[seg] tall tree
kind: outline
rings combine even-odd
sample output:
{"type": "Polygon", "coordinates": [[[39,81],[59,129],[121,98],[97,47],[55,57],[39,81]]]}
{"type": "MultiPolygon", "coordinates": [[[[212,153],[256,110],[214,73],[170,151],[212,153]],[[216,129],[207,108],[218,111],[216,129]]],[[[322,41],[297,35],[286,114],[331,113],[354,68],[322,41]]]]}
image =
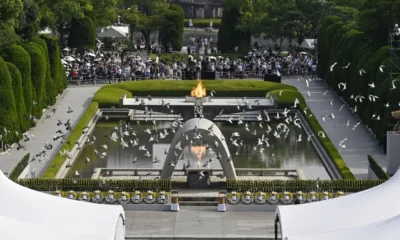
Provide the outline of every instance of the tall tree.
{"type": "Polygon", "coordinates": [[[23,0],[23,10],[20,14],[18,20],[19,18],[19,24],[17,29],[16,27],[16,33],[25,39],[28,39],[35,35],[37,35],[40,27],[40,11],[39,7],[35,1],[31,0],[23,0]]]}
{"type": "Polygon", "coordinates": [[[1,0],[0,3],[0,23],[4,24],[5,25],[13,27],[18,25],[18,17],[20,13],[23,9],[23,4],[21,0],[1,0]]]}
{"type": "Polygon", "coordinates": [[[78,48],[79,50],[90,49],[95,49],[96,33],[95,27],[93,22],[88,16],[85,17],[81,19],[73,19],[72,24],[69,36],[68,42],[68,46],[72,48],[78,48]]]}
{"type": "Polygon", "coordinates": [[[118,0],[91,0],[93,7],[93,13],[94,17],[93,21],[97,24],[95,25],[99,27],[104,27],[109,26],[116,22],[116,21],[118,17],[117,10],[118,0]]]}
{"type": "Polygon", "coordinates": [[[176,4],[172,4],[169,8],[169,11],[167,12],[162,25],[161,25],[159,33],[161,42],[166,49],[170,43],[174,51],[181,51],[183,44],[184,21],[184,13],[182,7],[176,4]]]}

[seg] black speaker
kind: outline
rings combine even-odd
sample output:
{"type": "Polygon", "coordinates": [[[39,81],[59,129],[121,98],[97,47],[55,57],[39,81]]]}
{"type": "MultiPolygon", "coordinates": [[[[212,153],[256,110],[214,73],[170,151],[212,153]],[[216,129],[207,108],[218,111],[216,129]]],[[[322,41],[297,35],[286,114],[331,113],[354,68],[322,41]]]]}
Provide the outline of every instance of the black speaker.
{"type": "Polygon", "coordinates": [[[265,74],[264,77],[264,81],[268,81],[272,82],[281,83],[281,76],[279,76],[275,74],[265,74]]]}
{"type": "Polygon", "coordinates": [[[216,80],[216,72],[201,72],[201,79],[206,80],[216,80]]]}
{"type": "Polygon", "coordinates": [[[184,80],[194,80],[198,79],[196,77],[196,73],[193,71],[185,71],[184,74],[185,74],[184,76],[184,80]]]}

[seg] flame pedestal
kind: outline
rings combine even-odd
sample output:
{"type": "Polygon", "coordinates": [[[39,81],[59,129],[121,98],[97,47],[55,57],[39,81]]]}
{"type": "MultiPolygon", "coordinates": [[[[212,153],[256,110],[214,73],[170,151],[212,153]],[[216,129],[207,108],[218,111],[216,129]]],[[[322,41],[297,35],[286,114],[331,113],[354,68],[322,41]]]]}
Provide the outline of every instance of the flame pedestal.
{"type": "Polygon", "coordinates": [[[189,102],[194,103],[198,106],[200,106],[204,103],[207,103],[212,102],[211,97],[209,96],[197,98],[199,97],[196,97],[186,96],[185,98],[185,102],[189,102]]]}

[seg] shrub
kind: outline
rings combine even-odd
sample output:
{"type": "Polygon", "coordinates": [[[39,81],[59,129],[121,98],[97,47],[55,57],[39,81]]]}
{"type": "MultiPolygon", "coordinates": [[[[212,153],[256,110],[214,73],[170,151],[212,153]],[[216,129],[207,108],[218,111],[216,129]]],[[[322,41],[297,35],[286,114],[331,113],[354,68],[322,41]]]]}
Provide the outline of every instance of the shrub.
{"type": "Polygon", "coordinates": [[[10,143],[15,142],[18,138],[15,133],[15,131],[19,131],[20,128],[18,116],[15,103],[12,82],[10,74],[6,64],[4,60],[0,56],[0,117],[0,127],[3,137],[4,143],[10,143]],[[4,127],[10,132],[6,135],[3,131],[4,127]]]}
{"type": "Polygon", "coordinates": [[[31,59],[31,78],[35,91],[35,98],[32,99],[37,102],[37,105],[33,107],[33,112],[36,117],[40,117],[42,114],[42,110],[45,105],[45,91],[46,69],[46,59],[42,52],[40,46],[32,42],[28,42],[23,45],[29,54],[31,59]]]}
{"type": "Polygon", "coordinates": [[[19,130],[21,131],[19,132],[24,132],[28,129],[30,128],[29,116],[27,113],[24,100],[22,84],[22,79],[21,74],[17,67],[14,64],[7,62],[7,67],[11,77],[13,91],[15,103],[16,105],[17,115],[19,120],[20,126],[19,130]]]}
{"type": "Polygon", "coordinates": [[[22,158],[14,168],[10,174],[9,177],[11,180],[15,181],[17,180],[19,176],[28,165],[29,161],[30,154],[28,153],[22,158]]]}
{"type": "Polygon", "coordinates": [[[181,51],[183,46],[183,35],[184,27],[183,23],[184,19],[184,13],[182,7],[176,4],[171,4],[169,10],[166,14],[164,18],[163,25],[159,33],[161,41],[164,47],[167,48],[170,43],[174,51],[181,51]]]}
{"type": "MultiPolygon", "coordinates": [[[[326,138],[318,138],[325,150],[333,161],[335,165],[339,171],[343,179],[355,179],[354,175],[353,175],[338,151],[332,142],[326,134],[326,138]]],[[[268,93],[273,94],[277,99],[279,108],[293,108],[295,99],[299,100],[298,108],[302,110],[301,113],[305,110],[307,106],[305,101],[301,93],[296,90],[283,90],[280,94],[280,90],[275,90],[268,93]]],[[[325,132],[311,111],[312,110],[306,109],[307,114],[304,114],[305,118],[316,136],[319,131],[325,132]]]]}
{"type": "Polygon", "coordinates": [[[32,90],[31,73],[31,59],[27,51],[22,47],[17,45],[13,45],[5,51],[4,58],[7,61],[14,64],[19,70],[22,78],[23,94],[26,110],[28,115],[32,113],[32,100],[33,102],[32,94],[33,88],[32,90]]]}
{"type": "Polygon", "coordinates": [[[64,84],[61,82],[65,79],[62,78],[63,74],[65,77],[65,71],[60,67],[62,66],[59,46],[58,45],[58,41],[56,38],[48,36],[49,35],[41,35],[41,38],[45,41],[47,46],[50,65],[51,78],[53,79],[54,87],[56,93],[62,93],[64,89],[64,84]]]}
{"type": "MultiPolygon", "coordinates": [[[[211,20],[213,23],[213,28],[218,29],[221,27],[221,19],[192,19],[193,27],[198,28],[208,28],[210,25],[211,20]]],[[[185,27],[189,27],[189,19],[185,19],[184,21],[184,25],[185,27]]]]}
{"type": "Polygon", "coordinates": [[[71,22],[71,27],[68,40],[68,46],[71,48],[76,48],[80,50],[87,49],[95,49],[96,34],[96,30],[93,22],[89,17],[85,16],[84,18],[80,19],[73,19],[72,24],[71,22]]]}
{"type": "Polygon", "coordinates": [[[389,179],[389,178],[388,174],[384,171],[376,161],[371,155],[368,155],[368,158],[369,166],[375,174],[379,179],[385,180],[389,179]]]}
{"type": "Polygon", "coordinates": [[[98,107],[101,108],[119,107],[119,100],[123,94],[126,94],[128,98],[132,97],[132,93],[128,91],[123,89],[113,88],[101,88],[95,95],[93,99],[93,101],[98,103],[98,107]]]}

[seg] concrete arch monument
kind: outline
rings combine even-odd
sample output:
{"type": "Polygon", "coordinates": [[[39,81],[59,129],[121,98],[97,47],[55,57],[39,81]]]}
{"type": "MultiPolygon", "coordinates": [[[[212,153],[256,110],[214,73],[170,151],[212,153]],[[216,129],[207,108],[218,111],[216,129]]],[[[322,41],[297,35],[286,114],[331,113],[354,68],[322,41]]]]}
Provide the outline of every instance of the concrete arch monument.
{"type": "Polygon", "coordinates": [[[207,119],[203,118],[192,118],[184,123],[183,127],[179,128],[174,137],[171,143],[168,153],[166,157],[161,175],[161,179],[171,178],[174,170],[176,166],[169,165],[176,160],[175,153],[176,153],[180,156],[182,152],[185,147],[190,146],[191,139],[194,139],[195,133],[194,129],[197,129],[197,132],[201,134],[202,138],[201,139],[203,143],[207,143],[209,147],[210,145],[216,154],[221,156],[220,164],[224,172],[227,179],[236,179],[236,174],[234,166],[232,161],[227,159],[231,159],[231,155],[222,133],[218,127],[211,121],[207,119]],[[180,141],[182,150],[176,149],[175,145],[176,146],[180,141]],[[209,134],[211,131],[209,130],[212,125],[212,131],[212,135],[209,134]],[[185,133],[188,138],[189,140],[186,140],[185,133]],[[215,143],[219,146],[217,148],[215,143]]]}

